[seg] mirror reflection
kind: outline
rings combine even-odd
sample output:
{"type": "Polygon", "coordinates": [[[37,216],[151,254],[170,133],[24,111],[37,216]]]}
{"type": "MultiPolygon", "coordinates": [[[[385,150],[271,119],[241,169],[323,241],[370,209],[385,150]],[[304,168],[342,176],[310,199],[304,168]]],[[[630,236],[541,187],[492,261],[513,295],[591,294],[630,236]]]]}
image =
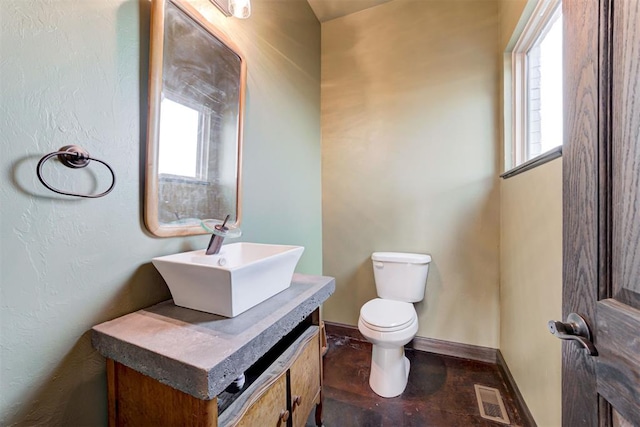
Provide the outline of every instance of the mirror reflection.
{"type": "Polygon", "coordinates": [[[240,175],[243,103],[246,68],[243,58],[192,6],[180,0],[155,0],[153,12],[151,60],[150,115],[145,220],[150,231],[159,236],[198,234],[206,231],[200,226],[201,219],[221,219],[230,214],[230,221],[238,225],[240,218],[240,175]]]}

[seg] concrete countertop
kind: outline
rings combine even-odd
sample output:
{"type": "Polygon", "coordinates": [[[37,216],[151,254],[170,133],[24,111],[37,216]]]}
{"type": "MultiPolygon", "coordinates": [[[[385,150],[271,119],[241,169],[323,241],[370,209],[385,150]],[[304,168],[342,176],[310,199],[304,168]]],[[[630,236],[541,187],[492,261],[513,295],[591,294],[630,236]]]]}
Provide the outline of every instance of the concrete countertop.
{"type": "Polygon", "coordinates": [[[209,400],[214,398],[272,347],[325,301],[335,291],[335,280],[329,277],[294,274],[291,287],[233,318],[228,318],[175,306],[171,299],[158,304],[92,327],[92,345],[103,355],[161,382],[200,399],[209,400]]]}

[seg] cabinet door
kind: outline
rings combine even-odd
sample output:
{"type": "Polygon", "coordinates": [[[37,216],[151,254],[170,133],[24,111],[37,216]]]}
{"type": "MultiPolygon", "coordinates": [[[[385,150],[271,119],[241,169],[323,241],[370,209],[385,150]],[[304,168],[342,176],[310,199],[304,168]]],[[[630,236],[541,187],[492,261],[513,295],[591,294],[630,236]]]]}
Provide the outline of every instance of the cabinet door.
{"type": "Polygon", "coordinates": [[[250,406],[236,425],[240,427],[253,427],[257,426],[272,427],[285,427],[290,414],[287,408],[286,394],[287,390],[286,383],[286,376],[283,374],[254,402],[250,406]]]}
{"type": "Polygon", "coordinates": [[[291,400],[291,404],[293,427],[304,427],[309,414],[312,409],[318,401],[320,390],[320,367],[321,359],[319,341],[319,336],[317,333],[306,345],[299,357],[295,360],[290,369],[291,400]]]}

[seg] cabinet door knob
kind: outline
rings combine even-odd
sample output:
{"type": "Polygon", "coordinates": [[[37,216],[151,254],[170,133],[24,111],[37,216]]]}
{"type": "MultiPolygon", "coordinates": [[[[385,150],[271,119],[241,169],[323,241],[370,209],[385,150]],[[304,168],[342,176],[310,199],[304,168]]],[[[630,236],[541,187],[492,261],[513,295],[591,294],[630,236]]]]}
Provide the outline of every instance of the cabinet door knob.
{"type": "Polygon", "coordinates": [[[300,396],[295,396],[293,399],[293,403],[292,405],[295,409],[295,407],[300,405],[302,400],[302,397],[300,396]]]}
{"type": "Polygon", "coordinates": [[[289,419],[290,413],[288,410],[282,410],[280,414],[280,419],[284,424],[289,419]]]}

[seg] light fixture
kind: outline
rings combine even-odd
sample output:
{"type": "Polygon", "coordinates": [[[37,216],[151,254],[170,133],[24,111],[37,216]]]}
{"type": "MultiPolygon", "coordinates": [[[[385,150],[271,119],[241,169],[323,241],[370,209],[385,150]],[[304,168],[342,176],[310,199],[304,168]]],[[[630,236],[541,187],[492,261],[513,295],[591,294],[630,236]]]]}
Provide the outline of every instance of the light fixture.
{"type": "Polygon", "coordinates": [[[240,19],[245,19],[249,17],[251,13],[251,7],[250,0],[210,0],[226,17],[233,16],[240,19]]]}
{"type": "Polygon", "coordinates": [[[250,0],[229,0],[229,10],[232,15],[237,18],[241,19],[245,19],[249,17],[251,13],[251,7],[250,0]]]}

